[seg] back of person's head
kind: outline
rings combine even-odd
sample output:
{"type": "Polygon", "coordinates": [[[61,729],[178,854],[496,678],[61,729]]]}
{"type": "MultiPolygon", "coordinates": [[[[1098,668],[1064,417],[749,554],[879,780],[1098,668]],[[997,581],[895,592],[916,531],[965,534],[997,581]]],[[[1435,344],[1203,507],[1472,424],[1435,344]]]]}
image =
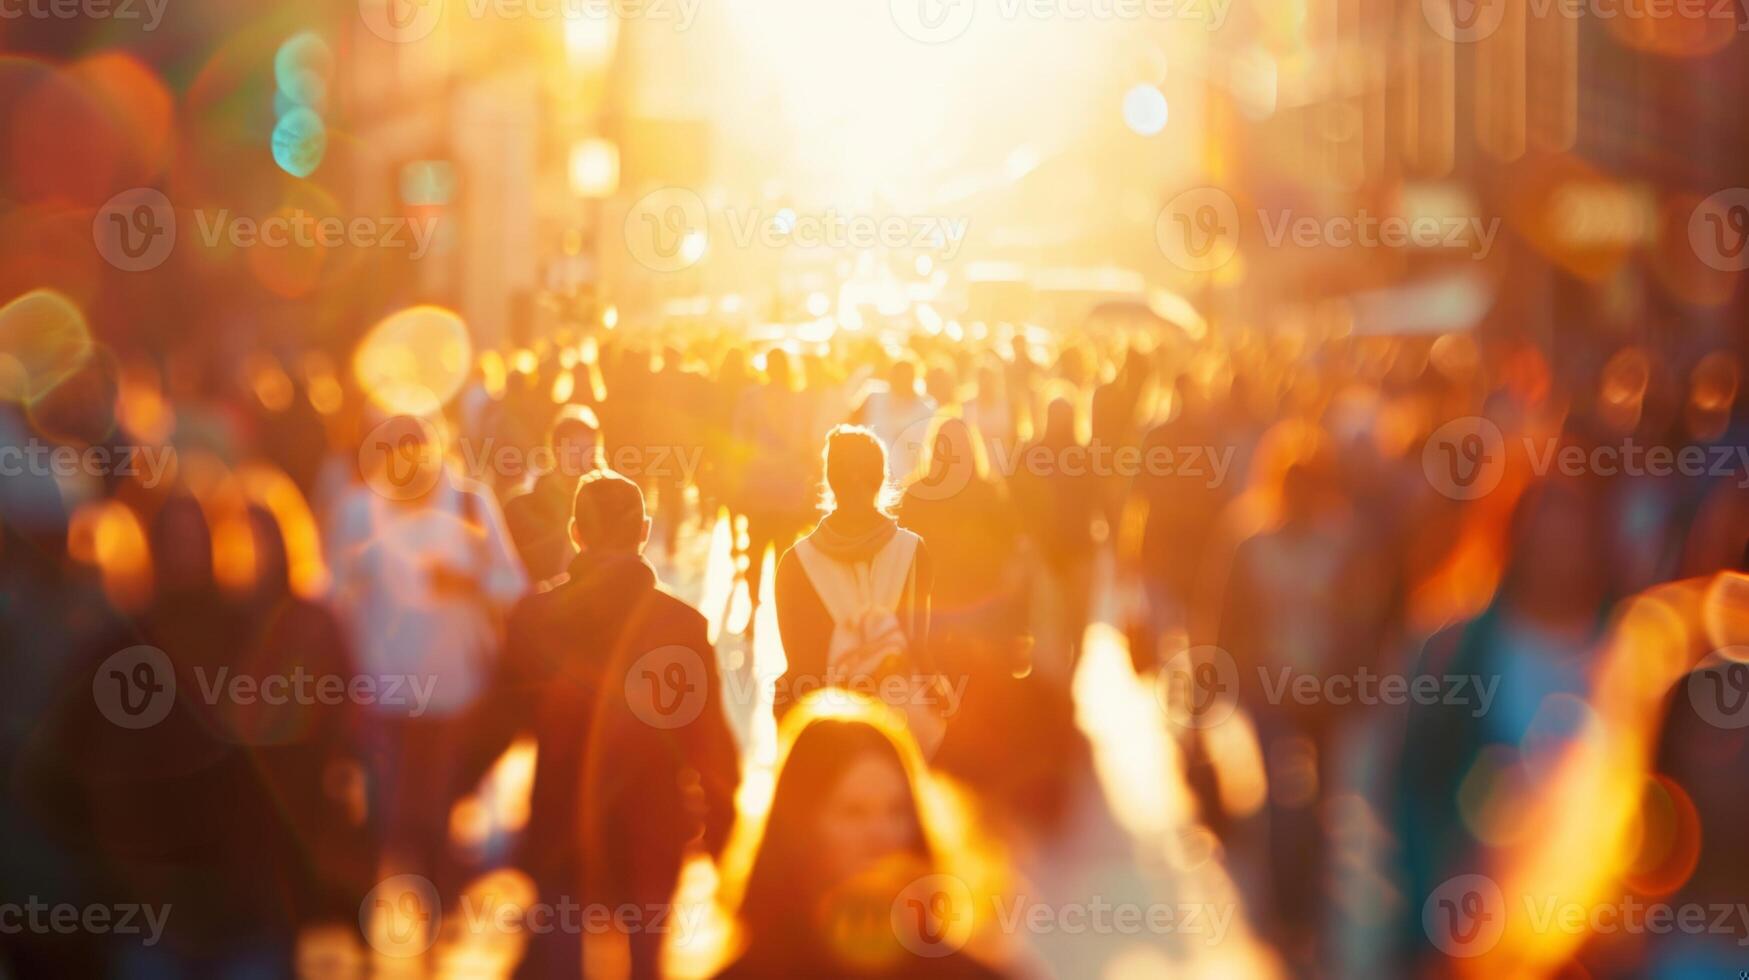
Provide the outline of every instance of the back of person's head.
{"type": "Polygon", "coordinates": [[[1055,444],[1071,443],[1077,441],[1076,428],[1076,406],[1066,398],[1059,397],[1050,401],[1046,410],[1045,441],[1055,444]]]}
{"type": "Polygon", "coordinates": [[[728,380],[738,381],[743,379],[747,373],[747,355],[744,348],[737,346],[730,346],[723,353],[719,362],[716,374],[719,381],[728,380]]]}
{"type": "Polygon", "coordinates": [[[255,564],[254,593],[258,599],[282,599],[290,590],[290,561],[285,535],[274,513],[262,504],[251,503],[246,510],[252,536],[255,564]]]}
{"type": "Polygon", "coordinates": [[[198,590],[212,586],[214,573],[211,531],[201,507],[193,496],[179,493],[167,499],[153,517],[148,534],[149,552],[154,562],[154,578],[160,593],[198,590]]]}
{"type": "Polygon", "coordinates": [[[958,380],[950,362],[945,361],[931,366],[926,374],[925,389],[928,395],[939,405],[946,406],[959,403],[958,380]]]}
{"type": "Polygon", "coordinates": [[[828,497],[827,510],[874,508],[886,512],[892,502],[887,470],[887,452],[880,439],[870,430],[860,426],[840,425],[828,432],[824,452],[824,466],[828,497]]]}
{"type": "Polygon", "coordinates": [[[887,379],[890,391],[895,394],[902,394],[907,397],[915,394],[917,374],[917,366],[909,357],[901,356],[892,363],[887,372],[887,379]]]}
{"type": "Polygon", "coordinates": [[[639,551],[647,538],[649,526],[644,507],[643,495],[636,483],[610,470],[599,470],[585,476],[579,481],[573,504],[572,519],[572,536],[580,548],[590,550],[621,551],[639,551]]]}
{"type": "Polygon", "coordinates": [[[932,433],[924,448],[919,485],[912,484],[912,491],[928,496],[932,487],[936,492],[961,489],[973,480],[982,481],[988,478],[989,469],[982,439],[973,425],[960,417],[939,416],[932,426],[932,433]]]}
{"type": "Polygon", "coordinates": [[[1604,504],[1595,482],[1582,478],[1553,477],[1536,481],[1525,489],[1514,505],[1508,526],[1511,549],[1498,594],[1522,612],[1531,608],[1585,618],[1594,617],[1607,601],[1610,578],[1600,529],[1605,525],[1604,504]]]}
{"type": "Polygon", "coordinates": [[[775,348],[765,353],[765,372],[770,386],[780,389],[788,390],[793,388],[795,371],[789,352],[781,348],[775,348]]]}
{"type": "Polygon", "coordinates": [[[594,411],[586,405],[568,405],[560,409],[549,429],[548,442],[555,457],[555,465],[562,472],[579,475],[592,469],[601,468],[600,452],[601,448],[600,423],[594,411]]]}
{"type": "Polygon", "coordinates": [[[1301,460],[1290,464],[1282,476],[1280,491],[1282,517],[1291,522],[1303,522],[1315,520],[1319,513],[1325,488],[1323,474],[1312,460],[1301,460]]]}

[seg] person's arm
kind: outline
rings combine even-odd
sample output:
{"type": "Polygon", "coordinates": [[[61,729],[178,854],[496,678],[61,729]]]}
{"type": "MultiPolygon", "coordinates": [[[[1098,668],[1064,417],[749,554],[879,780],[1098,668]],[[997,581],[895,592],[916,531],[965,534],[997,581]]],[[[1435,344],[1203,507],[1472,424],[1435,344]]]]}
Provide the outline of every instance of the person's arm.
{"type": "Polygon", "coordinates": [[[322,551],[329,574],[326,593],[337,604],[343,604],[356,593],[355,583],[364,575],[358,564],[361,553],[372,539],[367,501],[359,494],[367,491],[349,486],[338,496],[323,522],[322,551]]]}
{"type": "Polygon", "coordinates": [[[1215,625],[1215,646],[1229,654],[1246,671],[1259,664],[1254,638],[1260,625],[1259,618],[1266,612],[1260,606],[1261,597],[1257,595],[1251,570],[1255,548],[1253,538],[1240,543],[1236,549],[1221,594],[1218,619],[1215,625]]]}
{"type": "Polygon", "coordinates": [[[704,843],[713,857],[719,857],[735,818],[735,797],[741,780],[740,759],[736,743],[725,716],[721,682],[714,647],[709,641],[706,622],[701,615],[691,630],[692,635],[687,645],[697,652],[705,666],[708,696],[700,717],[693,722],[691,737],[693,762],[699,775],[702,794],[704,843]]]}
{"type": "Polygon", "coordinates": [[[535,662],[540,624],[535,610],[526,603],[519,603],[507,617],[504,646],[499,657],[493,659],[486,684],[467,717],[468,735],[457,764],[458,785],[474,787],[515,739],[534,719],[536,698],[540,689],[539,681],[531,675],[530,665],[535,662]]]}
{"type": "MultiPolygon", "coordinates": [[[[1134,575],[1139,572],[1144,558],[1143,549],[1148,521],[1159,519],[1151,512],[1155,502],[1162,499],[1163,475],[1152,472],[1152,468],[1144,464],[1130,480],[1125,492],[1119,527],[1115,529],[1116,553],[1120,569],[1127,575],[1134,575]]],[[[1143,461],[1148,459],[1155,448],[1168,442],[1163,427],[1156,427],[1145,435],[1142,441],[1141,450],[1143,461]]]]}
{"type": "Polygon", "coordinates": [[[912,632],[910,639],[913,649],[920,653],[923,668],[930,673],[936,673],[936,663],[930,644],[931,595],[933,581],[933,561],[926,544],[919,540],[913,566],[914,591],[910,613],[912,632]]]}
{"type": "Polygon", "coordinates": [[[523,564],[513,547],[503,514],[493,494],[483,487],[471,487],[462,491],[475,493],[477,508],[486,538],[484,552],[489,563],[481,572],[480,584],[488,599],[500,609],[508,609],[529,590],[529,579],[523,564]]]}
{"type": "Polygon", "coordinates": [[[868,409],[873,394],[863,393],[856,401],[855,406],[850,412],[846,419],[847,423],[855,425],[865,425],[868,414],[868,409]]]}
{"type": "Polygon", "coordinates": [[[520,558],[523,570],[530,578],[534,578],[534,570],[539,563],[539,553],[542,543],[542,535],[550,530],[540,526],[539,515],[533,505],[537,498],[532,491],[524,491],[507,499],[502,506],[505,527],[516,554],[520,558]]]}
{"type": "Polygon", "coordinates": [[[786,667],[775,683],[773,702],[774,715],[780,720],[792,703],[791,685],[800,668],[806,641],[807,628],[796,600],[800,590],[809,587],[803,571],[791,550],[784,553],[777,562],[774,594],[780,641],[786,655],[786,667]]]}

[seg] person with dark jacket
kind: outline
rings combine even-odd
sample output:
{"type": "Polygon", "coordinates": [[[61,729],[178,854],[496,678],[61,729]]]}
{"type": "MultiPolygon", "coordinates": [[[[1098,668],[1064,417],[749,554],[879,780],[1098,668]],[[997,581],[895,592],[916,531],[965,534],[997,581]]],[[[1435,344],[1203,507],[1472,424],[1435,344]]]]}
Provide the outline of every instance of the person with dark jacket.
{"type": "MultiPolygon", "coordinates": [[[[609,470],[586,475],[577,486],[568,533],[579,552],[550,590],[527,598],[513,610],[508,625],[507,656],[487,724],[489,735],[476,744],[490,759],[520,730],[533,730],[538,750],[529,817],[516,863],[534,879],[544,902],[646,908],[669,901],[689,846],[715,851],[727,835],[739,773],[738,755],[722,712],[718,671],[703,615],[663,589],[642,553],[652,527],[638,485],[609,470]],[[649,678],[674,687],[647,695],[649,678]]],[[[521,970],[530,976],[577,976],[584,937],[556,929],[535,936],[521,970]]],[[[632,976],[656,976],[661,935],[642,931],[630,936],[632,976]]]]}
{"type": "Polygon", "coordinates": [[[1046,406],[1043,433],[1023,448],[1020,458],[1029,462],[1014,474],[1010,487],[1022,521],[1037,553],[1043,578],[1041,593],[1049,598],[1049,604],[1033,613],[1038,639],[1035,660],[1043,675],[1066,687],[1078,658],[1090,615],[1093,572],[1098,546],[1093,527],[1098,508],[1097,483],[1085,468],[1072,465],[1073,460],[1090,449],[1077,435],[1076,406],[1069,398],[1057,397],[1046,406]]]}
{"type": "Polygon", "coordinates": [[[503,509],[508,530],[534,584],[544,583],[565,572],[575,552],[566,530],[577,482],[583,475],[603,469],[600,422],[588,406],[570,405],[560,410],[549,431],[548,445],[551,455],[551,466],[536,477],[529,489],[506,500],[503,509]]]}

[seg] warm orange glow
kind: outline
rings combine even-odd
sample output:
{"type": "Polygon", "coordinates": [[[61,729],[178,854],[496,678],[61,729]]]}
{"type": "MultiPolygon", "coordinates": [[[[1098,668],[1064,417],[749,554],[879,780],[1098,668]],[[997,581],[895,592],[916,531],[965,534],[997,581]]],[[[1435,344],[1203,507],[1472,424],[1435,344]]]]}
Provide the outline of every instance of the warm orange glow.
{"type": "Polygon", "coordinates": [[[377,407],[389,414],[427,415],[453,398],[466,379],[467,369],[473,359],[471,340],[466,326],[457,314],[435,306],[416,306],[385,318],[376,325],[359,344],[354,356],[354,379],[377,407]]]}
{"type": "Polygon", "coordinates": [[[83,505],[74,511],[69,520],[68,553],[76,560],[96,566],[100,572],[105,594],[119,609],[132,612],[142,610],[152,597],[154,583],[153,568],[148,540],[139,518],[132,509],[120,501],[106,500],[83,505]]]}
{"type": "Polygon", "coordinates": [[[603,198],[611,196],[618,188],[620,176],[620,159],[617,145],[605,139],[584,139],[574,144],[571,151],[569,175],[573,193],[586,198],[603,198]]]}
{"type": "Polygon", "coordinates": [[[248,500],[242,484],[227,466],[214,455],[203,451],[193,451],[182,456],[183,484],[198,503],[210,531],[212,544],[212,569],[214,580],[221,588],[236,594],[248,594],[258,580],[258,562],[254,531],[247,513],[248,500]]]}
{"type": "MultiPolygon", "coordinates": [[[[813,691],[799,700],[778,726],[776,760],[771,772],[779,774],[797,739],[808,726],[818,720],[858,722],[876,728],[892,741],[915,794],[924,835],[939,865],[934,871],[953,875],[966,884],[981,910],[972,919],[986,925],[995,920],[987,903],[1009,885],[1003,878],[1009,862],[980,834],[970,799],[947,779],[929,770],[902,716],[893,709],[862,696],[843,691],[813,691]]],[[[776,781],[768,779],[755,783],[744,777],[735,823],[721,861],[716,913],[726,922],[733,922],[762,842],[776,781]]],[[[697,944],[685,954],[690,961],[722,963],[733,956],[741,938],[731,930],[723,932],[724,944],[708,953],[697,944]]],[[[996,942],[996,936],[981,935],[970,938],[972,946],[996,942]]]]}
{"type": "Polygon", "coordinates": [[[329,583],[328,571],[322,555],[318,528],[306,502],[294,483],[283,472],[263,464],[247,464],[237,472],[243,493],[252,502],[263,507],[272,514],[284,540],[287,555],[289,584],[294,594],[307,599],[317,599],[327,591],[329,583]]]}
{"type": "MultiPolygon", "coordinates": [[[[1522,908],[1526,899],[1587,905],[1619,896],[1621,887],[1636,880],[1657,890],[1674,887],[1692,866],[1685,855],[1694,842],[1683,802],[1665,782],[1647,779],[1666,694],[1708,651],[1749,641],[1749,576],[1726,572],[1712,578],[1661,585],[1626,604],[1616,617],[1597,666],[1594,736],[1571,741],[1560,759],[1543,771],[1525,801],[1522,821],[1537,831],[1502,851],[1498,880],[1508,908],[1522,908]],[[1650,875],[1636,879],[1636,867],[1650,875]]],[[[1527,916],[1508,916],[1501,942],[1489,953],[1461,962],[1463,976],[1549,976],[1570,957],[1585,936],[1558,930],[1536,930],[1527,916]]]]}
{"type": "Polygon", "coordinates": [[[0,400],[33,404],[79,370],[91,356],[93,345],[83,312],[68,297],[51,290],[36,290],[15,299],[0,308],[0,400]]]}

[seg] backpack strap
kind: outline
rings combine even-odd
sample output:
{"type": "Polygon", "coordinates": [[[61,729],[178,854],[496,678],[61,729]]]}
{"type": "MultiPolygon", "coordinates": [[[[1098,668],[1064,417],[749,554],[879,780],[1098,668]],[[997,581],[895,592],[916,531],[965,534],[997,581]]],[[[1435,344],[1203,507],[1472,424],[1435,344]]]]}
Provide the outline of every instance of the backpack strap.
{"type": "Polygon", "coordinates": [[[870,599],[873,606],[889,612],[896,611],[913,572],[916,552],[921,539],[913,532],[900,528],[869,564],[870,599]]]}
{"type": "Polygon", "coordinates": [[[794,549],[804,572],[836,625],[854,621],[872,609],[895,612],[908,583],[914,588],[912,580],[916,551],[921,539],[909,530],[898,529],[893,538],[867,562],[848,563],[828,557],[806,538],[798,542],[794,549]]]}
{"type": "Polygon", "coordinates": [[[863,592],[851,567],[826,556],[810,540],[804,539],[794,546],[795,553],[808,580],[835,624],[849,622],[859,614],[863,605],[863,592]]]}

